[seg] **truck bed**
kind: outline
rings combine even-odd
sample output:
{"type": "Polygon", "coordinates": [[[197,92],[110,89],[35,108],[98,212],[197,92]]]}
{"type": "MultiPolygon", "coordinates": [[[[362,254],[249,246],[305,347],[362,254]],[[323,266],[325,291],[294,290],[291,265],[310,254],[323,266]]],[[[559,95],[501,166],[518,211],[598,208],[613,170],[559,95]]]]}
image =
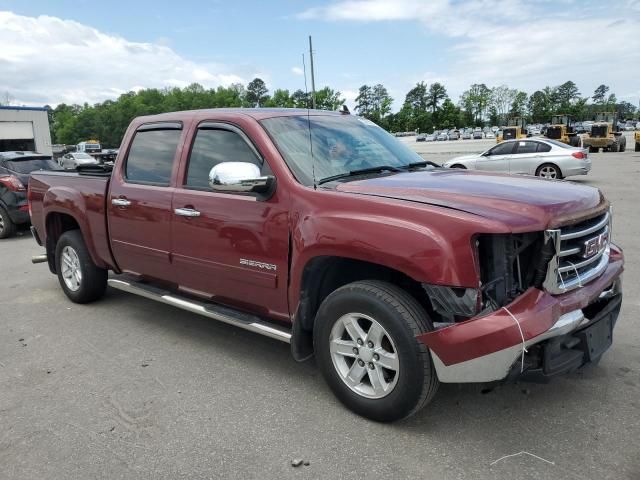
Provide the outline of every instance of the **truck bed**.
{"type": "Polygon", "coordinates": [[[76,222],[82,232],[87,246],[96,265],[113,270],[116,266],[111,253],[108,236],[106,201],[110,178],[110,171],[100,169],[86,170],[79,172],[49,171],[40,171],[32,173],[29,183],[29,193],[32,224],[41,243],[46,246],[48,235],[55,230],[55,222],[76,222]]]}

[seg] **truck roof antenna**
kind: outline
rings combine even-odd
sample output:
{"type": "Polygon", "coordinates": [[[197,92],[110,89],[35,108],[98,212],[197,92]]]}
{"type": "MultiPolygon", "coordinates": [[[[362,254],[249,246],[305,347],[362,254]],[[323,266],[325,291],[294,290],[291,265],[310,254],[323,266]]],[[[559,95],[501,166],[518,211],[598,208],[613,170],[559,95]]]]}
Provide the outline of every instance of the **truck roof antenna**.
{"type": "Polygon", "coordinates": [[[317,185],[315,173],[315,161],[313,153],[313,149],[311,129],[310,115],[309,102],[309,96],[307,84],[306,67],[304,53],[302,54],[303,66],[304,78],[305,88],[305,92],[307,108],[307,115],[309,138],[310,152],[312,167],[312,173],[313,187],[315,191],[317,189],[317,185]]]}

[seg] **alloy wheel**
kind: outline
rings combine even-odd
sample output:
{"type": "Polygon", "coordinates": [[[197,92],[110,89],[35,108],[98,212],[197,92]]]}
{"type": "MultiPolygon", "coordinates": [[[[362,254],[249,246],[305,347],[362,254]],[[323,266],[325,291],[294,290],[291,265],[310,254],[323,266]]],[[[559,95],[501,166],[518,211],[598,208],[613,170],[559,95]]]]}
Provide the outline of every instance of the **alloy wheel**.
{"type": "Polygon", "coordinates": [[[398,354],[392,338],[382,325],[370,316],[359,313],[349,313],[339,318],[333,326],[330,337],[330,352],[333,365],[340,378],[351,390],[364,397],[372,399],[379,399],[391,393],[396,385],[399,375],[399,365],[398,354]]]}
{"type": "Polygon", "coordinates": [[[557,178],[557,171],[555,167],[550,166],[546,166],[540,169],[540,177],[544,178],[555,179],[557,178]]]}
{"type": "Polygon", "coordinates": [[[68,289],[74,292],[80,288],[82,279],[82,272],[80,266],[80,260],[76,251],[71,246],[65,246],[62,251],[61,260],[62,275],[64,282],[68,289]]]}

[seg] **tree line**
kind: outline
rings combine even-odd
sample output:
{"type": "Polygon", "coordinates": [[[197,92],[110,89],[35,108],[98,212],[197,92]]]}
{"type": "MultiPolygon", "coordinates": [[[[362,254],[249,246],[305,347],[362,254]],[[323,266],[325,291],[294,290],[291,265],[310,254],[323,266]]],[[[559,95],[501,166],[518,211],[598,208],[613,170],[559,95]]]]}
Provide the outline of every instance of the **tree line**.
{"type": "Polygon", "coordinates": [[[576,121],[592,120],[597,112],[616,111],[620,119],[636,118],[637,108],[629,102],[619,101],[606,84],[598,86],[591,96],[582,96],[574,82],[568,81],[560,85],[552,87],[548,86],[531,94],[503,85],[491,88],[484,84],[473,84],[461,95],[456,105],[448,95],[445,86],[438,82],[429,85],[420,81],[407,94],[400,110],[395,113],[390,112],[393,100],[384,86],[362,86],[356,99],[356,112],[374,121],[390,131],[415,131],[428,132],[442,128],[483,126],[487,124],[499,126],[504,125],[509,117],[525,117],[529,123],[548,123],[552,115],[561,114],[571,115],[576,121]]]}
{"type": "MultiPolygon", "coordinates": [[[[234,84],[228,87],[205,89],[202,85],[195,83],[184,88],[146,89],[123,94],[116,100],[109,100],[92,105],[75,105],[60,104],[53,109],[48,106],[52,143],[72,145],[91,139],[99,139],[104,147],[118,147],[126,129],[133,118],[144,115],[151,115],[165,112],[208,108],[261,107],[307,108],[311,103],[311,94],[301,90],[291,91],[284,89],[275,89],[271,95],[263,79],[256,78],[246,85],[234,84]]],[[[315,93],[316,108],[327,110],[336,110],[346,102],[340,93],[328,87],[323,87],[315,93]]]]}
{"type": "MultiPolygon", "coordinates": [[[[407,93],[400,109],[392,113],[394,100],[382,84],[361,86],[355,101],[355,112],[369,119],[391,132],[417,130],[428,133],[434,129],[468,126],[503,125],[509,116],[524,116],[531,123],[546,123],[555,114],[570,114],[577,120],[592,119],[596,111],[617,111],[620,118],[633,118],[636,114],[636,107],[628,102],[619,102],[607,85],[601,85],[589,96],[582,96],[574,82],[568,81],[558,86],[546,87],[531,94],[503,85],[491,88],[484,84],[473,84],[460,97],[457,104],[450,98],[444,85],[438,82],[429,85],[420,81],[407,93]]],[[[123,94],[117,99],[91,105],[60,104],[55,108],[48,108],[53,143],[74,144],[89,139],[99,139],[105,147],[117,147],[130,121],[137,116],[192,109],[232,107],[276,107],[311,108],[311,94],[300,89],[292,92],[285,89],[276,89],[271,94],[263,79],[255,78],[245,86],[241,84],[207,89],[196,83],[183,88],[151,88],[123,94]]],[[[316,91],[316,109],[337,110],[346,102],[340,92],[327,86],[316,91]]]]}

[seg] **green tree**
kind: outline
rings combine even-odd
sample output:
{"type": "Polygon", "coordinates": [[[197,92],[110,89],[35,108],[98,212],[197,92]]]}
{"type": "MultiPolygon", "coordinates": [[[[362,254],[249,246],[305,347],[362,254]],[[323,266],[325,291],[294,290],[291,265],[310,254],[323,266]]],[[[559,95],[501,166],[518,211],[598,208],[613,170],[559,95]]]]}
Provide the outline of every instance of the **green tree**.
{"type": "Polygon", "coordinates": [[[607,93],[609,92],[609,87],[603,84],[601,84],[596,88],[592,97],[593,102],[597,104],[601,104],[605,103],[607,93]]]}
{"type": "Polygon", "coordinates": [[[334,90],[328,87],[324,87],[316,92],[316,108],[324,110],[334,111],[338,109],[345,103],[345,99],[341,97],[341,92],[334,90]]]}
{"type": "Polygon", "coordinates": [[[265,103],[268,98],[267,94],[268,90],[264,81],[259,78],[255,78],[247,85],[245,97],[246,102],[251,106],[259,107],[265,103]]]}
{"type": "Polygon", "coordinates": [[[429,86],[428,99],[427,106],[431,108],[432,114],[436,114],[435,113],[439,107],[440,103],[448,98],[447,92],[445,86],[437,82],[429,86]]]}
{"type": "Polygon", "coordinates": [[[528,96],[526,92],[522,91],[517,91],[511,105],[509,114],[512,116],[527,116],[527,104],[528,96]]]}
{"type": "Polygon", "coordinates": [[[472,119],[471,122],[477,125],[481,125],[485,118],[491,99],[491,90],[484,84],[473,84],[469,89],[462,94],[460,102],[472,119]]]}

